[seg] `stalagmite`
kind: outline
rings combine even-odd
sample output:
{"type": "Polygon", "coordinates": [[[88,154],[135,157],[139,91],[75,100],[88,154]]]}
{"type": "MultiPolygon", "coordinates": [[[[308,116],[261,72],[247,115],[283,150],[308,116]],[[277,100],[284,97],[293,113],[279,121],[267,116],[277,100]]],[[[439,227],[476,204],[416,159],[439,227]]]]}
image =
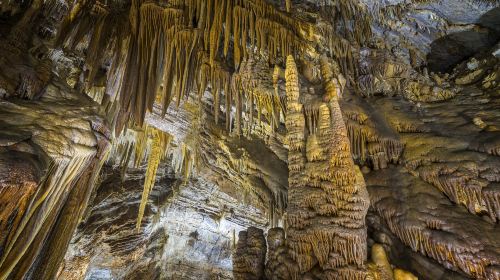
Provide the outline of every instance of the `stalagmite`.
{"type": "Polygon", "coordinates": [[[295,168],[290,167],[288,223],[287,231],[288,235],[287,241],[291,250],[291,256],[297,263],[301,273],[305,273],[317,265],[321,268],[326,279],[337,277],[344,279],[361,279],[365,277],[364,263],[366,258],[366,228],[364,220],[369,204],[364,182],[359,170],[354,164],[350,154],[347,132],[338,103],[339,94],[333,80],[333,74],[326,62],[322,59],[322,70],[329,106],[322,104],[319,109],[320,127],[316,136],[313,128],[311,137],[319,137],[318,141],[322,143],[333,138],[333,144],[321,146],[323,150],[318,152],[329,154],[329,159],[317,160],[321,158],[313,148],[313,141],[308,146],[307,161],[300,149],[304,144],[304,131],[295,131],[289,118],[293,108],[298,107],[300,112],[301,105],[297,103],[298,99],[298,85],[293,58],[289,57],[287,61],[287,120],[288,136],[293,139],[299,139],[303,142],[299,145],[290,143],[289,160],[290,165],[296,161],[302,162],[301,167],[295,168]],[[334,224],[336,227],[328,228],[326,224],[334,224]],[[299,176],[304,178],[294,179],[299,176]]]}
{"type": "Polygon", "coordinates": [[[377,265],[380,275],[381,279],[388,280],[394,280],[392,268],[390,264],[385,251],[381,244],[374,244],[372,247],[371,254],[371,258],[373,262],[377,265]]]}
{"type": "Polygon", "coordinates": [[[412,274],[412,273],[405,271],[401,269],[396,268],[395,270],[394,268],[394,279],[397,280],[416,280],[419,279],[412,274]]]}
{"type": "MultiPolygon", "coordinates": [[[[299,102],[299,94],[300,96],[299,87],[298,74],[295,62],[292,56],[287,56],[287,66],[285,74],[286,78],[286,107],[287,113],[286,126],[288,131],[287,136],[287,140],[290,150],[294,152],[290,154],[300,153],[304,146],[303,139],[304,141],[304,133],[305,121],[302,113],[303,107],[299,102]]],[[[289,162],[291,169],[301,169],[299,166],[295,167],[293,163],[289,162]]]]}
{"type": "Polygon", "coordinates": [[[234,279],[239,280],[260,280],[264,275],[264,269],[266,254],[266,241],[262,230],[254,227],[251,227],[244,231],[239,232],[237,245],[235,254],[233,257],[234,267],[233,271],[234,279]]]}
{"type": "Polygon", "coordinates": [[[267,256],[267,260],[265,270],[265,274],[266,278],[270,280],[289,279],[297,279],[298,277],[296,268],[296,264],[291,260],[288,254],[288,249],[286,245],[285,231],[281,228],[273,228],[268,231],[267,236],[267,247],[268,251],[267,256]]]}

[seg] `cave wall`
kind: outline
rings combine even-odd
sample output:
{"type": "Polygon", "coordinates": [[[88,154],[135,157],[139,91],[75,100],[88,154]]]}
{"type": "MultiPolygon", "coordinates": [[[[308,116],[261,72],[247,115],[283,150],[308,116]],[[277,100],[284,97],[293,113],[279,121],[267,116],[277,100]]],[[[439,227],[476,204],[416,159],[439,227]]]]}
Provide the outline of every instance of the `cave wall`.
{"type": "MultiPolygon", "coordinates": [[[[382,243],[394,268],[402,268],[423,279],[500,279],[498,221],[500,216],[498,1],[174,1],[175,3],[142,3],[142,1],[68,3],[64,1],[2,2],[0,11],[0,279],[378,279],[387,263],[369,257],[370,249],[382,243]]],[[[393,278],[406,272],[396,269],[393,278]]]]}
{"type": "Polygon", "coordinates": [[[265,227],[267,222],[263,213],[250,204],[239,202],[237,198],[226,193],[217,186],[202,179],[186,182],[176,179],[173,170],[167,165],[159,172],[157,184],[152,193],[139,232],[135,227],[142,189],[142,181],[144,170],[130,170],[127,179],[122,182],[119,171],[110,168],[105,171],[107,175],[92,201],[88,214],[78,229],[72,240],[64,261],[61,266],[62,272],[57,279],[136,279],[140,277],[158,279],[211,279],[216,276],[222,279],[232,279],[232,264],[231,253],[236,245],[238,233],[250,226],[265,227]]]}

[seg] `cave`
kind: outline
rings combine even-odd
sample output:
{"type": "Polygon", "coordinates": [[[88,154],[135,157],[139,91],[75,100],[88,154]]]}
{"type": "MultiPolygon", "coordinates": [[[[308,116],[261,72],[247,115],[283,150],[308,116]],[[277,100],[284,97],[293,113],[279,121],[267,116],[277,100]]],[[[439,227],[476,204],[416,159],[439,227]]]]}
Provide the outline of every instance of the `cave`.
{"type": "Polygon", "coordinates": [[[500,279],[500,0],[302,0],[75,0],[14,0],[0,2],[0,280],[119,280],[124,279],[223,280],[431,280],[500,279]]]}
{"type": "Polygon", "coordinates": [[[437,39],[430,46],[431,50],[427,56],[427,64],[430,71],[443,73],[452,71],[456,65],[470,58],[476,54],[483,52],[488,52],[498,41],[500,37],[500,8],[496,8],[489,11],[480,17],[476,26],[472,26],[464,29],[457,32],[453,32],[437,39]]]}

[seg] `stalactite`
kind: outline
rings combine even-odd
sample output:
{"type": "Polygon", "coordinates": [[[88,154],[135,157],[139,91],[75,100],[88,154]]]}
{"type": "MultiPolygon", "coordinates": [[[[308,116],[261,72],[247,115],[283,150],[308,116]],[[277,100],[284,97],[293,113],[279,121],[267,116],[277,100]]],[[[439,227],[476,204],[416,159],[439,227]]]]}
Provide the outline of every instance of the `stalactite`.
{"type": "Polygon", "coordinates": [[[281,70],[278,66],[279,65],[275,65],[273,73],[273,86],[275,90],[274,93],[275,104],[279,104],[279,110],[276,111],[280,112],[281,110],[281,113],[285,114],[286,112],[286,96],[284,99],[281,95],[280,97],[279,88],[279,82],[281,70]]]}
{"type": "Polygon", "coordinates": [[[477,166],[471,165],[467,166],[466,164],[462,166],[458,164],[453,165],[444,163],[436,163],[428,166],[421,166],[417,168],[418,174],[422,179],[436,187],[442,192],[449,197],[451,201],[466,206],[469,212],[477,214],[486,211],[493,221],[499,219],[500,200],[498,200],[499,195],[492,191],[495,185],[488,182],[482,182],[476,179],[477,166]]]}
{"type": "MultiPolygon", "coordinates": [[[[240,89],[239,89],[244,95],[246,106],[245,110],[249,116],[249,121],[247,127],[252,128],[254,121],[254,111],[257,111],[257,121],[258,127],[262,129],[265,126],[269,125],[271,132],[275,132],[280,123],[280,116],[285,114],[284,111],[284,96],[279,94],[275,87],[273,91],[273,81],[268,75],[268,64],[261,59],[248,58],[250,59],[242,61],[238,74],[240,89]],[[262,122],[264,119],[268,121],[264,125],[262,122]]],[[[275,83],[277,87],[278,80],[275,83]]]]}
{"type": "Polygon", "coordinates": [[[411,247],[414,251],[419,252],[441,263],[445,263],[457,268],[469,275],[475,278],[484,278],[488,279],[485,267],[491,264],[489,261],[481,258],[464,257],[464,254],[474,254],[477,252],[472,252],[467,249],[460,246],[452,246],[446,239],[436,238],[432,238],[428,228],[408,224],[393,217],[395,213],[391,213],[378,208],[377,213],[387,221],[390,230],[405,244],[411,247]]]}
{"type": "Polygon", "coordinates": [[[214,114],[215,124],[218,124],[219,120],[220,104],[220,95],[218,87],[213,89],[214,101],[214,114]]]}
{"type": "Polygon", "coordinates": [[[233,26],[232,28],[233,17],[232,19],[233,13],[233,1],[229,0],[225,3],[227,3],[226,10],[226,17],[224,25],[224,46],[223,53],[225,57],[228,57],[229,52],[230,42],[232,31],[233,26]]]}
{"type": "Polygon", "coordinates": [[[130,164],[137,168],[142,167],[144,162],[147,162],[141,202],[139,209],[138,217],[136,227],[139,231],[141,223],[147,203],[149,195],[154,186],[156,178],[156,173],[159,165],[170,152],[170,145],[173,140],[173,136],[152,126],[149,125],[144,128],[135,130],[129,129],[117,138],[113,144],[108,163],[109,164],[117,166],[121,168],[121,173],[122,181],[125,180],[125,175],[130,164]]]}
{"type": "Polygon", "coordinates": [[[257,18],[255,27],[256,33],[257,43],[256,45],[259,50],[264,50],[268,52],[271,61],[278,57],[287,57],[287,56],[301,51],[304,44],[292,31],[277,22],[264,18],[257,18]],[[278,50],[281,54],[281,56],[279,55],[278,50]]]}
{"type": "Polygon", "coordinates": [[[198,101],[201,101],[204,94],[207,86],[209,82],[210,76],[211,66],[207,63],[202,63],[201,67],[200,68],[197,86],[198,92],[198,101]]]}
{"type": "Polygon", "coordinates": [[[224,85],[225,100],[225,111],[226,119],[225,117],[226,126],[226,130],[229,132],[231,132],[231,128],[232,128],[231,124],[232,102],[232,92],[230,89],[230,82],[229,82],[224,85]]]}
{"type": "Polygon", "coordinates": [[[16,94],[22,98],[31,100],[39,98],[43,93],[43,91],[52,76],[51,73],[52,62],[47,59],[41,61],[34,70],[29,70],[24,72],[20,74],[20,83],[16,90],[16,94]]]}
{"type": "Polygon", "coordinates": [[[196,162],[196,156],[185,143],[182,143],[180,147],[174,152],[172,163],[176,174],[183,179],[184,183],[187,183],[196,162]]]}
{"type": "Polygon", "coordinates": [[[220,41],[221,41],[221,36],[223,33],[223,21],[225,18],[224,12],[226,12],[225,5],[226,7],[226,0],[219,0],[215,2],[213,22],[210,29],[210,44],[209,48],[210,52],[210,65],[214,65],[217,53],[218,53],[220,41]]]}
{"type": "Polygon", "coordinates": [[[253,32],[253,30],[250,30],[250,22],[249,18],[254,16],[251,11],[240,6],[235,6],[233,9],[233,21],[232,25],[233,29],[233,41],[234,55],[233,53],[235,67],[238,68],[241,61],[245,56],[246,52],[245,53],[246,47],[247,37],[248,31],[253,32]]]}
{"type": "Polygon", "coordinates": [[[109,37],[112,30],[111,27],[110,21],[108,17],[109,13],[108,7],[104,6],[99,2],[96,2],[92,8],[92,13],[97,19],[95,24],[94,31],[90,40],[88,50],[89,55],[86,58],[86,63],[89,69],[89,73],[87,77],[87,87],[90,87],[93,82],[101,63],[102,58],[104,54],[102,50],[106,48],[107,40],[109,37]]]}
{"type": "Polygon", "coordinates": [[[371,24],[373,17],[368,9],[367,5],[361,1],[337,0],[335,1],[329,1],[328,9],[340,17],[333,17],[333,19],[337,21],[330,22],[332,26],[340,25],[343,32],[347,34],[347,39],[356,41],[359,44],[366,42],[372,36],[371,24]],[[348,22],[355,20],[352,25],[348,22]]]}
{"type": "Polygon", "coordinates": [[[398,163],[404,147],[399,138],[390,134],[380,132],[374,124],[368,121],[364,120],[364,116],[359,119],[360,115],[353,114],[349,115],[345,114],[346,118],[346,125],[351,145],[351,149],[353,156],[358,163],[363,164],[368,164],[376,170],[386,168],[389,163],[398,163]]]}
{"type": "Polygon", "coordinates": [[[150,136],[152,139],[151,148],[150,150],[145,177],[143,190],[136,226],[138,230],[140,229],[142,220],[146,206],[149,195],[153,188],[155,183],[157,170],[160,163],[165,155],[169,145],[172,139],[172,136],[166,133],[155,128],[149,126],[143,140],[145,142],[150,136]]]}
{"type": "Polygon", "coordinates": [[[236,135],[241,135],[242,119],[242,93],[241,91],[237,91],[235,97],[236,114],[235,123],[235,127],[236,135]]]}
{"type": "Polygon", "coordinates": [[[177,106],[179,106],[181,98],[186,95],[189,91],[191,87],[193,72],[196,67],[196,62],[193,56],[196,47],[198,43],[199,37],[199,33],[195,30],[196,31],[186,30],[182,30],[176,34],[175,40],[176,56],[176,76],[177,106]]]}
{"type": "Polygon", "coordinates": [[[132,32],[137,29],[137,35],[131,39],[128,54],[130,61],[127,66],[130,76],[125,76],[125,80],[132,79],[133,72],[138,71],[139,75],[137,85],[124,86],[122,94],[124,98],[123,102],[128,105],[129,111],[134,112],[134,121],[141,127],[146,110],[151,110],[157,92],[160,87],[160,81],[163,81],[163,96],[164,114],[174,95],[177,99],[177,105],[191,86],[192,76],[197,64],[194,57],[199,40],[199,35],[197,31],[184,29],[181,24],[183,14],[182,10],[171,8],[163,8],[153,3],[145,3],[136,7],[134,2],[131,9],[131,23],[136,22],[137,28],[133,28],[132,32]],[[135,92],[141,92],[135,98],[131,99],[135,92]],[[133,11],[137,8],[138,12],[133,11]]]}
{"type": "MultiPolygon", "coordinates": [[[[108,80],[117,82],[122,80],[118,95],[112,99],[119,101],[115,131],[119,132],[130,119],[135,126],[142,126],[145,113],[151,109],[159,91],[162,100],[164,115],[170,103],[175,97],[177,106],[192,88],[193,75],[203,72],[204,56],[197,55],[202,48],[208,55],[211,68],[220,63],[219,50],[223,44],[222,54],[227,58],[230,48],[233,47],[233,67],[238,69],[241,61],[248,59],[253,52],[255,43],[261,53],[267,53],[271,60],[304,50],[307,44],[303,37],[304,30],[311,30],[311,24],[290,14],[279,11],[272,5],[263,0],[245,1],[219,0],[202,1],[196,0],[180,0],[172,1],[165,7],[155,3],[134,0],[131,4],[128,16],[129,25],[121,23],[121,17],[110,13],[108,7],[98,4],[93,8],[88,5],[79,6],[74,8],[69,19],[70,23],[76,22],[75,18],[85,19],[70,31],[72,24],[65,24],[65,34],[72,34],[71,49],[90,32],[91,39],[87,61],[90,71],[87,82],[90,90],[96,72],[102,63],[105,52],[97,50],[110,49],[116,54],[112,59],[111,70],[108,75],[108,80]],[[130,26],[130,29],[120,30],[119,25],[130,26]],[[127,55],[120,55],[122,49],[128,50],[127,55]],[[111,39],[105,40],[108,35],[111,39]]],[[[283,109],[282,98],[262,96],[261,100],[253,99],[268,108],[256,108],[266,114],[273,130],[277,128],[280,116],[277,107],[283,109]]],[[[227,85],[213,86],[213,93],[224,93],[227,85]]],[[[208,84],[208,79],[201,78],[199,92],[208,84]]],[[[224,94],[228,100],[235,97],[224,94]]],[[[246,101],[240,98],[241,104],[246,101]]]]}
{"type": "MultiPolygon", "coordinates": [[[[214,102],[214,106],[216,123],[218,122],[218,115],[220,110],[219,105],[220,107],[220,97],[216,95],[219,95],[219,91],[223,90],[225,95],[230,97],[232,95],[229,91],[231,80],[231,75],[229,71],[213,65],[212,69],[211,80],[212,89],[215,90],[214,102]]],[[[230,110],[226,110],[226,114],[230,114],[230,110]]],[[[230,101],[229,104],[230,107],[230,101]]]]}

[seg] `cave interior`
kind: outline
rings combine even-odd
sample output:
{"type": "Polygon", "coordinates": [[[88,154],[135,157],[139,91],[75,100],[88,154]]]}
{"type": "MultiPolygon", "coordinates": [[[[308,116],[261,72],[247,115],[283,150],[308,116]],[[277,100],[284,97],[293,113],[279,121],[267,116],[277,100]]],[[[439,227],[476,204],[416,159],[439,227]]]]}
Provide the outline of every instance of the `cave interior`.
{"type": "Polygon", "coordinates": [[[500,0],[29,0],[0,0],[0,280],[99,280],[103,279],[244,280],[452,280],[477,279],[500,280],[500,0]]]}

